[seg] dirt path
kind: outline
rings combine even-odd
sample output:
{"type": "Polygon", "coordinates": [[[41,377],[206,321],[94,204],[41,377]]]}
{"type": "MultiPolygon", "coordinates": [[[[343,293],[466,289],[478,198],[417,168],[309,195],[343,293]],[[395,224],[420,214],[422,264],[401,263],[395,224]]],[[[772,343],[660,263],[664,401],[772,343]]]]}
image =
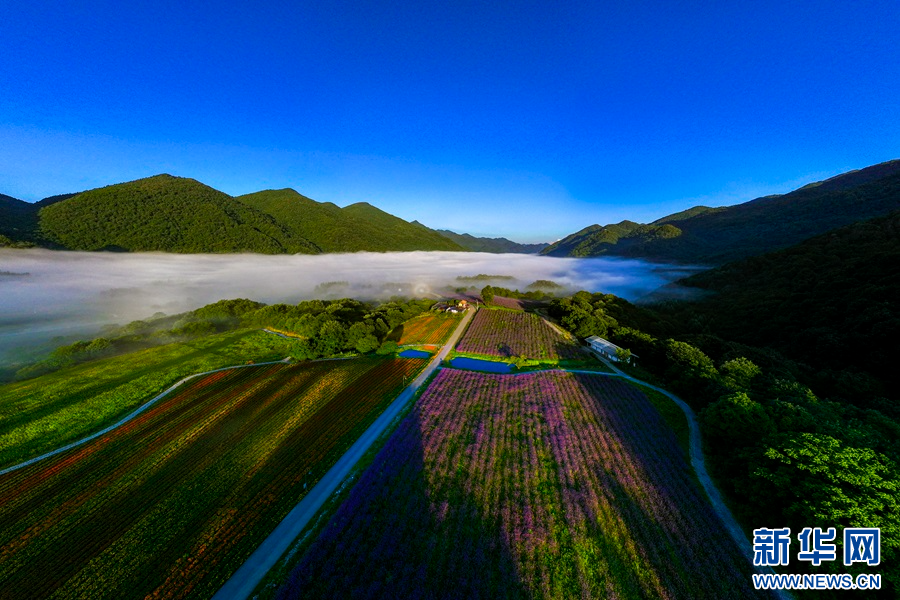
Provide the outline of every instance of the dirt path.
{"type": "Polygon", "coordinates": [[[315,516],[329,497],[336,492],[356,464],[407,405],[418,389],[438,367],[455,345],[475,311],[470,309],[458,325],[451,337],[423,371],[389,406],[305,496],[214,596],[214,600],[233,600],[249,598],[255,588],[315,516]]]}
{"type": "Polygon", "coordinates": [[[286,363],[290,360],[286,358],[279,361],[274,361],[224,367],[190,375],[183,378],[115,423],[91,435],[41,455],[12,466],[0,470],[0,475],[22,468],[74,448],[116,429],[134,418],[189,380],[202,376],[226,370],[273,364],[286,363]]]}

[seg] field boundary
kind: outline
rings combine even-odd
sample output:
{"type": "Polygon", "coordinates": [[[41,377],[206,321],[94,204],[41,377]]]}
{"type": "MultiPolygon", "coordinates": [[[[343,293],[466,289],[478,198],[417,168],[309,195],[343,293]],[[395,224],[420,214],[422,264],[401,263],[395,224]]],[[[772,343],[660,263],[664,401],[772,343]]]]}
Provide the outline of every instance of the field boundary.
{"type": "Polygon", "coordinates": [[[95,433],[33,458],[0,470],[0,476],[38,462],[79,446],[112,431],[128,422],[188,381],[198,377],[222,371],[234,369],[277,364],[289,364],[290,358],[286,356],[283,360],[228,366],[189,375],[181,379],[159,394],[143,404],[115,423],[95,433]]]}
{"type": "Polygon", "coordinates": [[[237,570],[231,576],[213,597],[214,600],[248,599],[268,572],[274,567],[315,517],[329,498],[336,493],[354,467],[406,407],[418,390],[431,376],[456,342],[474,315],[472,311],[467,312],[442,348],[419,374],[360,436],[319,481],[288,514],[276,528],[237,570]]]}

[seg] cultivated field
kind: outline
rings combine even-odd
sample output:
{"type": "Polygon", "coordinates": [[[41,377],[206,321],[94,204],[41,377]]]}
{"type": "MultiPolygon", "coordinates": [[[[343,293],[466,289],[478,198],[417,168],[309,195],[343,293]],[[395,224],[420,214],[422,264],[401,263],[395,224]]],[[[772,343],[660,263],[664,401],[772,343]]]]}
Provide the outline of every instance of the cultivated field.
{"type": "Polygon", "coordinates": [[[259,331],[239,330],[208,336],[188,342],[172,343],[122,355],[88,362],[20,382],[0,385],[0,468],[10,466],[82,438],[115,422],[180,379],[188,375],[248,361],[279,360],[290,354],[292,341],[259,331]]]}
{"type": "Polygon", "coordinates": [[[764,597],[751,588],[750,568],[695,483],[673,433],[647,399],[636,389],[607,376],[544,372],[515,376],[442,370],[361,478],[278,592],[278,598],[360,597],[421,598],[743,598],[764,597]]]}
{"type": "Polygon", "coordinates": [[[535,314],[482,308],[476,315],[456,348],[458,352],[504,357],[523,356],[530,359],[541,359],[554,360],[575,358],[580,355],[578,347],[561,336],[535,314]]]}
{"type": "Polygon", "coordinates": [[[0,477],[0,598],[182,598],[209,597],[246,558],[414,374],[426,364],[421,360],[375,358],[250,367],[224,371],[193,380],[125,425],[85,445],[0,477]]]}
{"type": "Polygon", "coordinates": [[[395,339],[399,345],[441,345],[451,334],[461,319],[461,315],[442,313],[425,313],[401,324],[389,335],[389,339],[395,339]]]}

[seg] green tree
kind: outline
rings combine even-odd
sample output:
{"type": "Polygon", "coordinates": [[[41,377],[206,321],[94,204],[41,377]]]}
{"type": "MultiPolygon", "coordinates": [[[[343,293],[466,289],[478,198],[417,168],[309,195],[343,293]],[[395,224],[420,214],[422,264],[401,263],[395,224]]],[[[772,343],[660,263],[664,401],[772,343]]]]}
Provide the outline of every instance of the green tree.
{"type": "Polygon", "coordinates": [[[754,379],[762,373],[762,370],[750,360],[744,357],[740,357],[727,361],[720,366],[721,381],[726,388],[733,391],[750,390],[754,379]]]}
{"type": "Polygon", "coordinates": [[[488,305],[492,303],[494,298],[494,289],[489,285],[484,287],[481,291],[481,295],[484,303],[488,305]]]}
{"type": "Polygon", "coordinates": [[[753,400],[743,391],[725,395],[702,410],[701,417],[702,429],[710,444],[717,448],[738,448],[757,445],[770,435],[775,432],[775,425],[763,406],[753,400]]]}
{"type": "Polygon", "coordinates": [[[619,362],[627,364],[631,363],[632,354],[630,350],[625,348],[618,348],[616,351],[616,357],[619,362]]]}
{"type": "Polygon", "coordinates": [[[323,356],[329,356],[337,353],[344,347],[346,336],[346,331],[343,325],[337,321],[329,320],[323,323],[316,337],[316,348],[319,354],[323,356]]]}

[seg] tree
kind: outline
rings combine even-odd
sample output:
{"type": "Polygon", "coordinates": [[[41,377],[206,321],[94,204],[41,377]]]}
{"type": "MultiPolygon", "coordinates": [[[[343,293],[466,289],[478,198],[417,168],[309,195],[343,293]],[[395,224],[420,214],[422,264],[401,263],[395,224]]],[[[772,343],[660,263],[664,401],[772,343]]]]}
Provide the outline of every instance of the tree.
{"type": "Polygon", "coordinates": [[[782,436],[766,450],[764,456],[752,472],[749,500],[768,515],[776,511],[788,518],[782,522],[792,527],[879,527],[881,531],[881,562],[885,565],[885,579],[892,580],[894,585],[899,584],[895,559],[900,551],[900,482],[895,464],[887,457],[869,448],[859,448],[845,445],[836,438],[822,434],[801,433],[782,436]]]}
{"type": "Polygon", "coordinates": [[[330,320],[323,323],[316,338],[316,349],[320,355],[325,356],[335,354],[341,350],[344,346],[346,336],[346,332],[343,325],[336,321],[330,320]]]}
{"type": "Polygon", "coordinates": [[[492,304],[494,297],[494,289],[489,285],[484,287],[481,291],[481,295],[483,300],[486,305],[492,304]]]}
{"type": "Polygon", "coordinates": [[[715,448],[740,448],[759,444],[775,431],[774,424],[763,406],[753,400],[743,392],[737,392],[724,396],[704,409],[701,414],[701,422],[704,434],[715,448]]]}
{"type": "Polygon", "coordinates": [[[617,348],[616,353],[616,357],[619,362],[626,364],[630,364],[632,355],[631,351],[625,348],[617,348]]]}
{"type": "Polygon", "coordinates": [[[750,390],[753,380],[762,373],[761,369],[751,361],[744,357],[738,357],[722,364],[719,370],[722,377],[722,383],[729,389],[733,391],[750,390]]]}

